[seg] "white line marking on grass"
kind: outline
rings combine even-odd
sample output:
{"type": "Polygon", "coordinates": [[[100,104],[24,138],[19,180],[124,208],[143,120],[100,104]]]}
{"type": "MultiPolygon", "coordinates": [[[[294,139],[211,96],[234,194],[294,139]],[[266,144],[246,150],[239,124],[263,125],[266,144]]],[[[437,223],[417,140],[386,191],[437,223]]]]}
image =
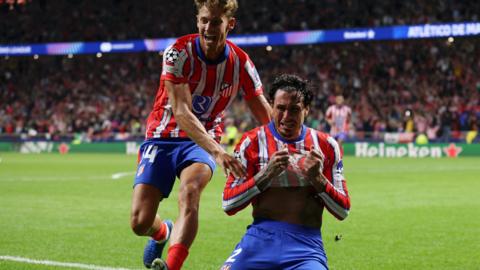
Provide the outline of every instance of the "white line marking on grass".
{"type": "Polygon", "coordinates": [[[26,263],[31,264],[37,264],[51,266],[67,267],[74,268],[88,269],[97,270],[130,270],[132,269],[125,268],[121,268],[109,267],[93,265],[89,264],[73,263],[65,262],[61,262],[46,260],[36,260],[27,258],[12,256],[0,256],[0,260],[11,261],[26,263]]]}
{"type": "Polygon", "coordinates": [[[16,176],[2,175],[0,182],[5,181],[15,181],[13,182],[22,181],[71,181],[94,180],[107,180],[111,179],[116,180],[124,177],[129,176],[135,175],[135,172],[120,172],[122,173],[117,173],[110,176],[106,175],[102,176],[75,176],[71,175],[65,176],[44,176],[40,175],[32,176],[16,176]]]}
{"type": "Polygon", "coordinates": [[[115,180],[122,178],[126,176],[134,175],[136,173],[134,172],[119,172],[121,173],[116,173],[111,176],[112,179],[115,180]]]}
{"type": "Polygon", "coordinates": [[[109,178],[107,175],[103,176],[40,176],[42,175],[36,176],[26,176],[22,177],[12,176],[11,177],[7,175],[5,178],[9,177],[7,178],[9,179],[1,179],[1,181],[72,181],[93,180],[108,180],[109,178]]]}

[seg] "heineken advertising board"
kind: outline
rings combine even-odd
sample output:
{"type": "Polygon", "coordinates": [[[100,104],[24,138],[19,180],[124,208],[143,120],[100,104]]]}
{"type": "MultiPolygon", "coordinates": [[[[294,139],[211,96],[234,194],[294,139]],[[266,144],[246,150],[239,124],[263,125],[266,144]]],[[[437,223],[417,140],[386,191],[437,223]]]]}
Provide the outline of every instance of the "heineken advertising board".
{"type": "MultiPolygon", "coordinates": [[[[366,142],[359,142],[355,143],[343,143],[344,156],[353,156],[361,158],[425,158],[462,157],[467,156],[480,156],[480,144],[449,143],[445,144],[438,144],[434,143],[422,145],[412,143],[404,144],[370,143],[366,142]]],[[[114,153],[137,154],[141,142],[100,142],[75,144],[44,141],[37,141],[35,142],[11,143],[4,142],[0,143],[0,152],[9,152],[11,151],[23,153],[59,153],[63,154],[74,153],[114,153]]]]}
{"type": "Polygon", "coordinates": [[[377,143],[357,142],[359,143],[344,144],[344,154],[348,156],[352,155],[356,157],[361,157],[400,158],[404,157],[413,158],[438,158],[447,157],[470,156],[480,156],[480,144],[458,144],[453,143],[445,144],[431,144],[419,145],[411,143],[405,144],[393,144],[377,143]]]}

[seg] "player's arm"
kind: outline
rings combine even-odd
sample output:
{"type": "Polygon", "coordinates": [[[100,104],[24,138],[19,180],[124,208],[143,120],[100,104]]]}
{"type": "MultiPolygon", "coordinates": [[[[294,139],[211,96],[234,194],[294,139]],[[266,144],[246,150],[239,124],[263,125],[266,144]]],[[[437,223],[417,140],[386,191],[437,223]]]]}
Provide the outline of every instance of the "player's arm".
{"type": "Polygon", "coordinates": [[[187,83],[176,83],[166,80],[165,83],[172,108],[173,113],[180,128],[185,131],[190,138],[214,157],[217,163],[224,168],[226,174],[229,169],[234,175],[241,176],[245,175],[245,171],[241,164],[234,158],[227,153],[208,133],[205,128],[192,111],[192,98],[189,87],[187,83]]]}
{"type": "Polygon", "coordinates": [[[325,177],[322,172],[323,170],[322,165],[324,161],[324,156],[320,151],[312,150],[307,156],[305,160],[304,167],[306,171],[307,178],[312,184],[318,193],[317,197],[323,201],[328,211],[338,219],[341,220],[345,219],[348,215],[350,208],[350,199],[343,173],[343,163],[341,159],[341,153],[337,143],[333,138],[329,137],[328,140],[329,144],[333,147],[334,161],[331,166],[325,169],[332,170],[332,179],[330,180],[325,177]]]}
{"type": "Polygon", "coordinates": [[[253,199],[262,192],[268,189],[270,186],[271,179],[279,175],[288,165],[288,152],[286,149],[274,153],[266,166],[261,170],[257,172],[256,170],[257,162],[251,153],[255,151],[255,149],[250,138],[244,134],[244,136],[236,147],[235,155],[247,169],[247,176],[244,178],[238,178],[231,174],[229,176],[224,188],[222,206],[224,210],[228,215],[232,215],[248,206],[253,199]]]}
{"type": "Polygon", "coordinates": [[[350,125],[352,122],[352,113],[351,108],[349,108],[347,116],[347,120],[345,121],[347,121],[347,125],[350,125]]]}
{"type": "Polygon", "coordinates": [[[245,95],[245,99],[250,110],[258,122],[262,125],[268,124],[271,119],[272,109],[270,105],[263,94],[263,86],[257,71],[252,61],[248,58],[244,65],[242,76],[241,89],[243,89],[245,95]]]}
{"type": "Polygon", "coordinates": [[[247,101],[247,105],[248,105],[250,110],[256,119],[263,125],[267,124],[270,122],[271,118],[272,109],[270,105],[263,94],[258,96],[254,97],[247,101]]]}
{"type": "Polygon", "coordinates": [[[333,125],[333,118],[332,107],[330,106],[327,110],[325,114],[325,118],[328,124],[331,126],[333,125]]]}

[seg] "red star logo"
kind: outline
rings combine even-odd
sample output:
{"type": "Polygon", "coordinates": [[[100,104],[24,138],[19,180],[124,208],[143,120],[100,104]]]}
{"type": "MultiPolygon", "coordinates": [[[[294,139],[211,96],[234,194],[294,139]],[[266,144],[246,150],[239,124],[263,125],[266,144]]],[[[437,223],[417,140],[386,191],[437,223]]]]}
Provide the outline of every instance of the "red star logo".
{"type": "Polygon", "coordinates": [[[458,147],[453,143],[451,143],[448,147],[444,147],[443,150],[445,154],[449,157],[453,158],[458,156],[463,149],[461,148],[463,147],[458,147]]]}
{"type": "Polygon", "coordinates": [[[69,152],[69,146],[67,144],[63,143],[59,145],[58,148],[60,154],[65,154],[69,152]]]}

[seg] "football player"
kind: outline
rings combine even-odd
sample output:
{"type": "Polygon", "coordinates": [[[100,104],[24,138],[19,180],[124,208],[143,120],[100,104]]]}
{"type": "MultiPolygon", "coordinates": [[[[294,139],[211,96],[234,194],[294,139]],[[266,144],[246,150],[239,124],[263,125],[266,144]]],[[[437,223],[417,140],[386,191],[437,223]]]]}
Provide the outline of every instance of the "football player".
{"type": "Polygon", "coordinates": [[[131,228],[137,235],[151,237],[144,250],[144,265],[148,268],[179,270],[187,256],[198,230],[198,214],[200,194],[210,180],[217,164],[237,177],[245,177],[245,170],[240,162],[226,152],[219,143],[222,132],[224,111],[241,91],[245,100],[256,119],[264,125],[270,121],[271,108],[263,94],[263,87],[254,65],[247,54],[234,44],[226,39],[227,35],[235,26],[234,14],[238,6],[236,0],[195,0],[197,11],[197,21],[198,33],[179,37],[174,44],[166,49],[164,53],[160,83],[153,108],[147,120],[146,138],[139,151],[139,159],[132,199],[131,228]],[[179,214],[174,224],[169,220],[162,220],[157,214],[159,203],[170,195],[176,176],[180,179],[178,202],[179,214]],[[170,238],[170,244],[166,262],[161,257],[163,248],[170,238]]]}
{"type": "Polygon", "coordinates": [[[238,270],[243,269],[328,269],[326,257],[321,236],[322,216],[324,208],[341,221],[347,217],[350,207],[350,200],[343,174],[343,163],[340,149],[335,139],[326,134],[307,127],[303,124],[308,112],[313,95],[306,81],[294,75],[282,75],[275,79],[269,94],[273,107],[273,119],[270,123],[246,132],[236,147],[235,155],[247,169],[247,176],[241,177],[230,174],[223,193],[223,209],[231,216],[251,204],[252,208],[253,223],[248,227],[247,231],[230,256],[225,262],[222,269],[238,270]]]}

